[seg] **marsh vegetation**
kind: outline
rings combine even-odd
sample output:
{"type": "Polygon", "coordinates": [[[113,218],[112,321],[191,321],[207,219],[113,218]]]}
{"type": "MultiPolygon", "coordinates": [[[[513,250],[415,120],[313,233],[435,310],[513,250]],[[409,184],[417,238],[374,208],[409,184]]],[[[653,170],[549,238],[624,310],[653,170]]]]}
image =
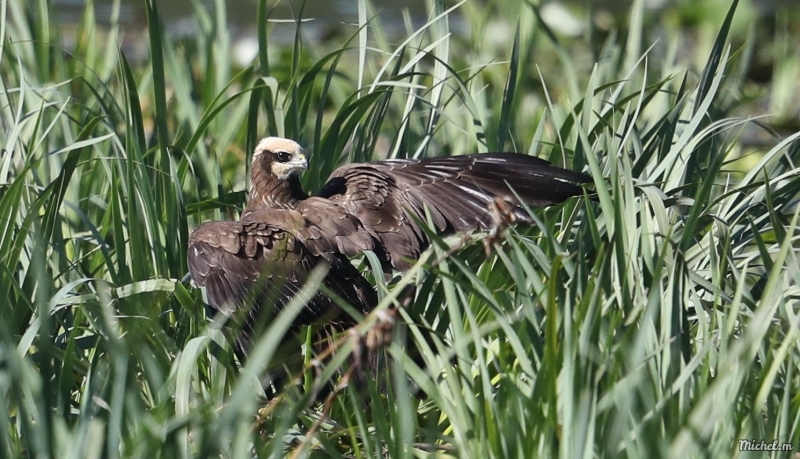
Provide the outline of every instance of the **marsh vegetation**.
{"type": "MultiPolygon", "coordinates": [[[[587,14],[584,29],[572,38],[548,26],[536,1],[428,3],[424,25],[405,20],[398,33],[388,34],[366,0],[358,1],[358,21],[319,40],[304,36],[305,21],[297,21],[291,45],[272,44],[268,1],[257,1],[257,57],[245,67],[233,62],[224,1],[194,2],[198,34],[174,38],[161,26],[155,1],[147,1],[146,60],[132,62],[117,46],[123,40],[116,24],[98,26],[90,0],[69,47],[45,0],[0,2],[0,388],[0,453],[4,457],[112,458],[255,457],[733,457],[740,439],[776,440],[800,447],[798,283],[799,100],[794,94],[800,74],[797,22],[789,9],[757,21],[749,3],[707,1],[697,10],[667,5],[657,15],[638,1],[619,19],[587,14]],[[308,369],[305,389],[284,392],[267,404],[258,377],[275,362],[291,317],[279,316],[256,344],[249,361],[239,370],[219,318],[207,317],[201,291],[187,282],[186,248],[189,231],[203,221],[236,218],[245,201],[247,165],[256,141],[268,134],[296,139],[312,153],[304,187],[315,190],[335,167],[348,162],[506,150],[529,153],[593,176],[586,196],[534,213],[535,226],[512,228],[495,237],[480,234],[442,240],[406,275],[386,281],[370,255],[352,260],[374,282],[386,309],[411,282],[417,286],[388,352],[395,357],[385,380],[372,381],[365,394],[346,389],[319,403],[309,388],[337,376],[344,352],[319,374],[308,369]],[[419,362],[403,358],[403,339],[423,350],[419,362]]],[[[368,317],[359,330],[367,332],[375,317],[368,317]]],[[[314,17],[301,7],[297,17],[314,17]]]]}

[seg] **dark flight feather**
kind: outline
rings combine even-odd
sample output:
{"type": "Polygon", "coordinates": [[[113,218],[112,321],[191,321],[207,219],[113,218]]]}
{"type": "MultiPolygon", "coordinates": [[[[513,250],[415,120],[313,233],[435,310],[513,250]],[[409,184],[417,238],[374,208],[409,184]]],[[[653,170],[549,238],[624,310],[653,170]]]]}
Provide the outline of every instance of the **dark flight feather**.
{"type": "Polygon", "coordinates": [[[436,230],[443,235],[473,230],[489,230],[493,224],[491,204],[497,198],[509,202],[518,220],[525,222],[531,220],[521,203],[533,208],[549,206],[582,193],[582,188],[570,182],[587,182],[591,178],[583,174],[559,168],[539,158],[513,153],[490,153],[453,157],[416,160],[396,160],[346,165],[336,170],[318,195],[358,218],[366,229],[374,235],[396,269],[405,270],[411,266],[405,259],[416,259],[431,242],[413,218],[425,221],[426,206],[436,230]]]}

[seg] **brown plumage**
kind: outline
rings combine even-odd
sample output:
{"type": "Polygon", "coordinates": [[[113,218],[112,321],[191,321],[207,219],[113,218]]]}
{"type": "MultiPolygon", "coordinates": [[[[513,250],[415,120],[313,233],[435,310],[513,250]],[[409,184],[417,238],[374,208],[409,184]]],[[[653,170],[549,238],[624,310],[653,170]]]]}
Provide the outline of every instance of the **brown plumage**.
{"type": "MultiPolygon", "coordinates": [[[[385,271],[406,270],[430,244],[430,239],[416,221],[426,221],[426,207],[438,234],[491,229],[498,202],[505,202],[518,221],[527,222],[531,219],[522,206],[545,207],[582,193],[582,188],[570,182],[585,182],[591,179],[586,175],[556,167],[541,159],[516,153],[494,153],[416,160],[394,160],[346,165],[335,170],[318,195],[309,197],[300,186],[299,175],[306,167],[305,151],[296,143],[288,139],[266,138],[259,143],[253,157],[249,200],[239,222],[213,222],[203,224],[193,232],[189,240],[188,263],[192,277],[197,284],[206,287],[210,306],[230,315],[252,303],[252,308],[243,321],[243,336],[239,345],[246,348],[254,327],[254,320],[264,309],[279,310],[302,285],[308,274],[319,263],[330,263],[331,269],[323,284],[359,311],[368,312],[377,304],[377,297],[372,287],[346,258],[372,249],[381,260],[385,271]]],[[[327,295],[318,292],[296,323],[305,324],[319,320],[338,323],[343,327],[354,323],[327,295]]]]}

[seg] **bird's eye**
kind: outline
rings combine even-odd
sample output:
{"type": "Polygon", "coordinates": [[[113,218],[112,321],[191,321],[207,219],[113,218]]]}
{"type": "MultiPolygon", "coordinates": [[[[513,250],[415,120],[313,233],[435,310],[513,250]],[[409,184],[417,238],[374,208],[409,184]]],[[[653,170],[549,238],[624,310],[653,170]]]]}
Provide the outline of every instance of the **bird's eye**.
{"type": "Polygon", "coordinates": [[[291,156],[288,152],[284,151],[280,151],[276,153],[276,154],[278,161],[284,163],[289,161],[291,157],[291,156]]]}

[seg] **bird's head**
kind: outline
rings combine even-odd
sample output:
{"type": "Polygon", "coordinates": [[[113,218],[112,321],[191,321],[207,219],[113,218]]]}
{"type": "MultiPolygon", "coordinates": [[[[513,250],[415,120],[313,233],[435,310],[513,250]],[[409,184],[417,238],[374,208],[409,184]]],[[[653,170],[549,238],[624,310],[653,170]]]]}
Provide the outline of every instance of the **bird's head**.
{"type": "Polygon", "coordinates": [[[297,143],[288,139],[277,137],[268,137],[261,140],[255,149],[253,157],[253,164],[260,163],[264,166],[276,177],[282,180],[285,180],[294,175],[298,175],[307,169],[308,165],[304,149],[297,143]]]}

